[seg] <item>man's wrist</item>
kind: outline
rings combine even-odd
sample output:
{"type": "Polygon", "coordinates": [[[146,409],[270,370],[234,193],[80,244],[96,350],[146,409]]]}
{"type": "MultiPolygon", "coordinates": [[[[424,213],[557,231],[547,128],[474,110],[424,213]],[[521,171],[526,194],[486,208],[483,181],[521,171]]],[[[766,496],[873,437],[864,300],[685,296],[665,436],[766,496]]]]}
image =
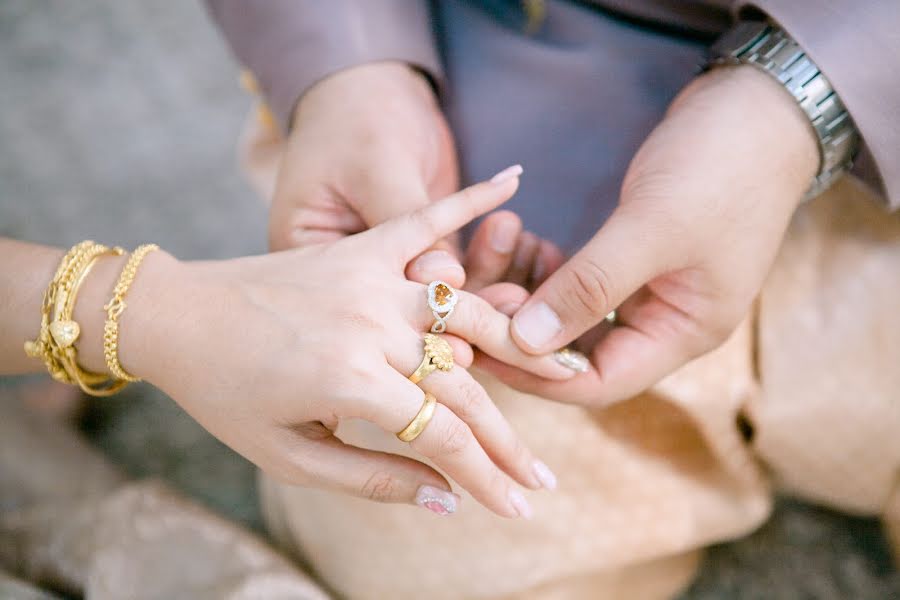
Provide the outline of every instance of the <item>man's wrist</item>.
{"type": "Polygon", "coordinates": [[[368,99],[371,95],[372,91],[386,85],[395,93],[405,88],[392,84],[398,77],[402,80],[408,79],[422,95],[422,100],[437,102],[436,90],[432,80],[425,72],[408,63],[399,61],[378,61],[357,65],[340,70],[332,74],[311,86],[296,102],[291,118],[291,131],[295,130],[299,119],[301,118],[304,101],[332,88],[335,88],[335,97],[349,99],[359,96],[368,99]]]}
{"type": "Polygon", "coordinates": [[[669,109],[670,114],[681,110],[704,111],[719,119],[721,135],[731,143],[739,145],[742,151],[741,160],[760,165],[762,171],[755,176],[780,178],[795,191],[799,191],[798,202],[817,173],[820,158],[817,139],[804,114],[799,110],[793,97],[770,76],[751,66],[718,66],[700,76],[685,88],[669,109]]]}

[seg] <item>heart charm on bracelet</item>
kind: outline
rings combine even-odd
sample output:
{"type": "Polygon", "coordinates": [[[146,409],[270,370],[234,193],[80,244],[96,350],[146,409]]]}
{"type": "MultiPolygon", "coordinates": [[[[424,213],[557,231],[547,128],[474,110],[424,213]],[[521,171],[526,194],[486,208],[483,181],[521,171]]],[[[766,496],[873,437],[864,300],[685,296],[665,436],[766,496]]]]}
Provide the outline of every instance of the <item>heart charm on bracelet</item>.
{"type": "Polygon", "coordinates": [[[68,348],[74,344],[80,334],[80,327],[78,323],[74,321],[54,321],[49,326],[50,333],[57,345],[61,348],[68,348]]]}

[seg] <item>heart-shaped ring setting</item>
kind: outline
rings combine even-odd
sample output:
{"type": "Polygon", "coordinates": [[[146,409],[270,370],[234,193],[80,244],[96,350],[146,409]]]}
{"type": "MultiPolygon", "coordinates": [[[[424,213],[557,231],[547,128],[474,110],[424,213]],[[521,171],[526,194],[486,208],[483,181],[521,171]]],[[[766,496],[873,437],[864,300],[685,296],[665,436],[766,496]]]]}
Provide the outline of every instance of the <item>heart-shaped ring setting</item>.
{"type": "Polygon", "coordinates": [[[430,283],[427,290],[427,298],[428,304],[436,320],[431,329],[431,333],[443,333],[446,329],[446,320],[450,315],[458,303],[459,298],[459,294],[454,288],[445,282],[439,280],[435,280],[430,283]]]}

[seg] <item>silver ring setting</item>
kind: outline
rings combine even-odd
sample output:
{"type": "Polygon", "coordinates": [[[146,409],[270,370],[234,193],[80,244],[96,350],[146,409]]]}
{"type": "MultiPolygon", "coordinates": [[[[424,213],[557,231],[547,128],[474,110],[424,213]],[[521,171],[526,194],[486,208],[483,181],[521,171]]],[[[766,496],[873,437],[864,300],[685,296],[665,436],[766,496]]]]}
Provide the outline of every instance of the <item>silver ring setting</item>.
{"type": "Polygon", "coordinates": [[[427,298],[428,306],[432,311],[435,321],[430,330],[433,333],[442,333],[446,331],[446,321],[450,316],[458,303],[459,295],[457,291],[447,283],[440,280],[435,280],[428,285],[427,292],[427,298]]]}

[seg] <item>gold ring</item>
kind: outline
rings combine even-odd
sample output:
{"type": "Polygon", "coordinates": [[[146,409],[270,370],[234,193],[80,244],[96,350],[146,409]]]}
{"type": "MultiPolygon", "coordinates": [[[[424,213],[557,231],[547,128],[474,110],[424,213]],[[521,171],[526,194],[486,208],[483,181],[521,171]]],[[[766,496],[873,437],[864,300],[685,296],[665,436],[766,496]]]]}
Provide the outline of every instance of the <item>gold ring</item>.
{"type": "Polygon", "coordinates": [[[424,356],[422,361],[413,374],[407,378],[416,385],[435,370],[439,369],[446,372],[451,370],[454,365],[454,361],[452,348],[447,341],[436,335],[428,333],[424,338],[424,356]]]}
{"type": "Polygon", "coordinates": [[[404,442],[412,442],[422,433],[429,423],[433,416],[437,399],[431,393],[425,392],[424,402],[416,415],[405,428],[396,434],[397,438],[404,442]]]}
{"type": "Polygon", "coordinates": [[[429,307],[432,311],[435,321],[430,330],[433,333],[443,333],[446,329],[446,321],[454,310],[459,299],[459,294],[454,288],[445,282],[437,280],[432,282],[428,285],[427,292],[427,300],[429,307]]]}

